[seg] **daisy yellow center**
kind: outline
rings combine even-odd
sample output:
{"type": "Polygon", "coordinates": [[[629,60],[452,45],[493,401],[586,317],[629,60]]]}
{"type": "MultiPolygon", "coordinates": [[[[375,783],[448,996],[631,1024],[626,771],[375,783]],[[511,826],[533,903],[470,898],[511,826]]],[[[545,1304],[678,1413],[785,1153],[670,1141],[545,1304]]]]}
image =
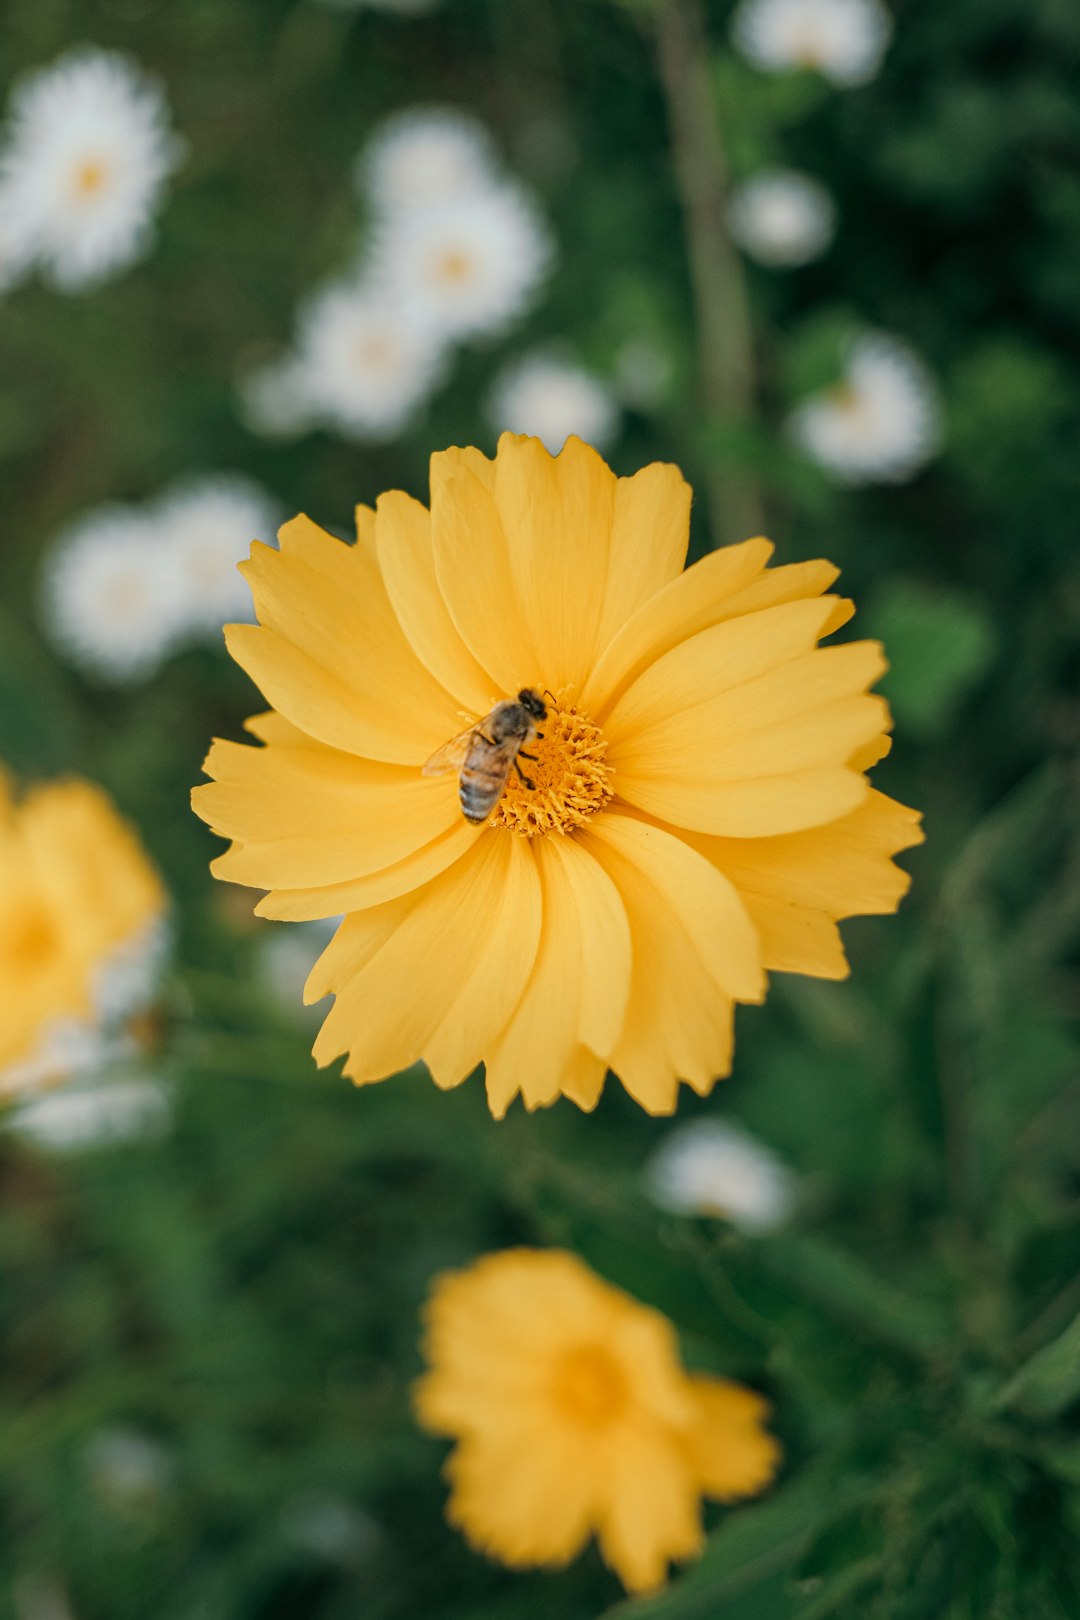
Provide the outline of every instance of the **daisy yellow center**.
{"type": "Polygon", "coordinates": [[[564,708],[549,706],[547,717],[540,725],[541,734],[527,744],[521,766],[526,781],[514,771],[492,819],[494,824],[505,826],[528,837],[552,833],[564,834],[583,825],[612,798],[611,769],[604,763],[607,746],[600,729],[572,706],[564,708]]]}
{"type": "Polygon", "coordinates": [[[453,284],[461,283],[471,278],[473,271],[473,261],[467,253],[460,249],[452,249],[444,252],[440,257],[438,263],[438,274],[443,281],[453,284]]]}
{"type": "Polygon", "coordinates": [[[376,336],[365,336],[354,345],[353,353],[357,369],[363,373],[370,371],[388,373],[393,370],[397,359],[397,351],[393,343],[387,338],[376,336]]]}
{"type": "Polygon", "coordinates": [[[98,193],[106,183],[108,176],[108,167],[101,159],[87,159],[77,168],[74,178],[74,188],[79,197],[91,197],[98,193]]]}
{"type": "Polygon", "coordinates": [[[599,1429],[617,1419],[627,1407],[628,1391],[622,1369],[607,1349],[600,1345],[584,1344],[569,1349],[560,1356],[555,1366],[552,1389],[555,1404],[561,1416],[580,1426],[599,1429]]]}

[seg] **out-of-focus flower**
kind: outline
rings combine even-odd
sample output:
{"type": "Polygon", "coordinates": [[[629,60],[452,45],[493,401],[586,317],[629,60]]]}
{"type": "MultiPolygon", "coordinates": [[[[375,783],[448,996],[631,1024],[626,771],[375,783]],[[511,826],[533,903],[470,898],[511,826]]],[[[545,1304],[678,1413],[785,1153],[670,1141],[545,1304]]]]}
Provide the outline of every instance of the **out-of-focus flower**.
{"type": "Polygon", "coordinates": [[[178,594],[177,611],[180,624],[189,634],[218,636],[225,622],[250,616],[250,593],[238,570],[254,539],[272,537],[281,514],[268,494],[252,481],[237,475],[214,475],[180,484],[167,492],[151,513],[158,541],[168,554],[169,573],[178,594]]]}
{"type": "Polygon", "coordinates": [[[134,508],[108,507],[86,514],[47,551],[43,567],[43,609],[46,629],[60,652],[83,670],[117,685],[149,677],[173,648],[185,626],[183,601],[150,519],[134,508]]]}
{"type": "Polygon", "coordinates": [[[413,108],[387,119],[366,147],[356,170],[361,186],[368,190],[376,209],[387,216],[438,203],[449,203],[454,199],[489,189],[495,182],[495,164],[490,136],[478,120],[456,109],[413,108]]]}
{"type": "Polygon", "coordinates": [[[21,1099],[3,1117],[6,1128],[49,1152],[74,1152],[164,1135],[172,1118],[172,1092],[161,1082],[145,1079],[81,1082],[21,1099]]]}
{"type": "Polygon", "coordinates": [[[164,183],[182,159],[183,145],[170,133],[167,103],[158,85],[124,56],[81,46],[17,82],[12,95],[8,125],[0,140],[0,187],[4,204],[4,236],[17,260],[36,264],[59,289],[73,291],[98,283],[141,257],[152,243],[152,224],[164,183]]]}
{"type": "Polygon", "coordinates": [[[457,1441],[446,1468],[452,1491],[446,1515],[477,1549],[514,1567],[563,1566],[596,1534],[602,1555],[630,1591],[643,1592],[664,1584],[669,1563],[696,1555],[702,1546],[701,1498],[733,1500],[762,1492],[776,1473],[781,1453],[763,1424],[769,1408],[756,1393],[724,1379],[686,1375],[670,1321],[594,1275],[575,1255],[559,1251],[514,1250],[485,1257],[466,1270],[437,1279],[426,1312],[425,1357],[431,1368],[415,1387],[415,1406],[422,1426],[457,1441]]]}
{"type": "Polygon", "coordinates": [[[137,1429],[116,1426],[100,1429],[91,1436],[85,1450],[85,1462],[93,1489],[101,1499],[122,1512],[137,1512],[155,1505],[169,1487],[173,1473],[173,1460],[169,1449],[159,1440],[137,1429]]]}
{"type": "Polygon", "coordinates": [[[94,1066],[105,1049],[108,1026],[137,1009],[129,952],[153,955],[153,940],[163,932],[164,892],[133,831],[119,817],[104,793],[89,782],[70,780],[39,786],[16,802],[6,778],[0,777],[0,1093],[9,1094],[37,1083],[53,1083],[94,1066]]]}
{"type": "Polygon", "coordinates": [[[851,485],[906,482],[940,450],[944,429],[938,391],[924,364],[905,344],[883,333],[870,332],[854,341],[841,382],[809,398],[792,413],[789,426],[798,444],[839,482],[851,485]]]}
{"type": "Polygon", "coordinates": [[[815,70],[840,86],[856,86],[875,78],[892,34],[892,20],[881,0],[741,0],[733,21],[733,38],[737,48],[754,64],[765,71],[778,72],[802,67],[815,70]]]}
{"type": "Polygon", "coordinates": [[[764,1233],[784,1223],[793,1207],[794,1183],[790,1171],[766,1146],[736,1127],[717,1121],[695,1121],[669,1133],[647,1164],[646,1181],[651,1196],[658,1206],[678,1214],[719,1216],[750,1233],[764,1233]]]}
{"type": "Polygon", "coordinates": [[[288,1542],[310,1556],[341,1567],[355,1570],[366,1562],[377,1547],[381,1538],[379,1526],[370,1515],[338,1496],[312,1492],[294,1498],[287,1503],[281,1518],[281,1530],[288,1542]]]}
{"type": "Polygon", "coordinates": [[[851,603],[826,593],[837,571],[821,560],[767,571],[772,546],[760,538],[713,553],[684,573],[691,493],[676,467],[657,464],[618,480],[595,452],[575,438],[553,459],[537,440],[503,435],[494,461],[469,448],[432,457],[431,511],[399,491],[357,511],[358,544],[346,545],[301,516],[281,528],[279,550],[257,545],[245,566],[260,624],[231,627],[227,644],[276,710],[247,723],[262,747],[215,743],[194,807],[233,847],[213,864],[222,879],[267,890],[258,914],[291,921],[346,914],[309,980],[306,998],[337,997],[313,1049],[321,1065],[347,1052],[345,1071],[358,1085],[390,1076],[423,1058],[440,1087],[456,1086],[484,1060],[491,1111],[500,1117],[520,1090],[529,1109],[549,1104],[562,1092],[587,1110],[596,1105],[608,1066],[649,1112],[671,1112],[681,1077],[704,1095],[731,1064],[733,1003],[762,1000],[767,969],[842,978],[848,971],[835,919],[895,908],[909,881],[889,856],[921,840],[917,814],[870,790],[864,772],[888,750],[889,709],[867,691],[885,666],[877,642],[818,648],[852,613],[851,603]],[[490,814],[477,826],[462,814],[456,761],[467,752],[492,763],[470,728],[448,749],[466,714],[479,726],[503,702],[512,745],[496,755],[490,814]],[[515,693],[546,709],[534,730],[515,693]],[[511,767],[515,735],[527,756],[520,778],[511,767]]]}
{"type": "Polygon", "coordinates": [[[762,264],[771,267],[797,267],[820,257],[829,246],[835,229],[835,207],[826,189],[810,177],[790,170],[770,170],[755,175],[734,188],[728,210],[728,221],[732,236],[748,254],[762,264]]]}
{"type": "Polygon", "coordinates": [[[304,370],[293,353],[286,353],[276,360],[247,372],[238,384],[242,413],[246,425],[252,432],[271,438],[290,439],[306,431],[313,425],[314,408],[307,395],[307,383],[304,370]]]}
{"type": "Polygon", "coordinates": [[[357,438],[375,441],[390,439],[399,432],[435,386],[441,371],[442,346],[430,331],[411,317],[404,301],[358,284],[338,283],[326,288],[309,302],[301,317],[297,353],[304,397],[316,417],[357,438]]]}
{"type": "Polygon", "coordinates": [[[548,229],[529,194],[517,184],[502,180],[481,190],[407,211],[384,221],[375,238],[372,269],[376,279],[395,290],[411,322],[440,342],[502,331],[531,305],[553,259],[553,246],[548,229]]]}
{"type": "Polygon", "coordinates": [[[339,916],[288,926],[275,923],[264,929],[264,936],[256,943],[256,969],[259,982],[270,999],[283,1010],[301,1016],[310,1011],[303,1006],[304,987],[316,962],[343,918],[339,916]]]}
{"type": "Polygon", "coordinates": [[[496,430],[537,436],[552,454],[557,454],[572,433],[598,449],[605,450],[618,434],[619,411],[610,393],[595,376],[574,363],[554,355],[533,354],[509,365],[495,382],[487,412],[496,430]]]}

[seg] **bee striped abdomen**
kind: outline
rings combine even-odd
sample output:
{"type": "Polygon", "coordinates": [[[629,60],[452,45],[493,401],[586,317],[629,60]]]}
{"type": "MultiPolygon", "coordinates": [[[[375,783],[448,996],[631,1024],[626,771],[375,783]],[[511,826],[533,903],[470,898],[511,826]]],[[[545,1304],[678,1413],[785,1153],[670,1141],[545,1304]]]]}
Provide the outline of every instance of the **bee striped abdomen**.
{"type": "Polygon", "coordinates": [[[468,821],[475,824],[484,821],[496,805],[506,785],[508,774],[508,767],[499,757],[485,762],[468,762],[461,770],[459,785],[459,798],[463,814],[468,821]]]}

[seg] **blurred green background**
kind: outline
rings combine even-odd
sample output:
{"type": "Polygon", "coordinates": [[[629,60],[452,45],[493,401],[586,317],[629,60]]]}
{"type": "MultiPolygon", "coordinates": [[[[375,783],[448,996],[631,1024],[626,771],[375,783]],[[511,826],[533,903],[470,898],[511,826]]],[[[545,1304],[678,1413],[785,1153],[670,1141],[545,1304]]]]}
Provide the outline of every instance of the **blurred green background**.
{"type": "MultiPolygon", "coordinates": [[[[820,262],[783,275],[748,264],[760,414],[737,431],[701,408],[688,255],[653,35],[661,0],[448,0],[418,17],[284,0],[5,0],[0,15],[0,105],[19,73],[82,41],[125,50],[161,79],[190,154],[168,190],[153,253],[97,290],[67,297],[31,279],[0,300],[0,756],[25,780],[75,769],[105,784],[144,836],[174,895],[178,938],[154,1067],[175,1086],[176,1126],[164,1139],[58,1156],[0,1137],[0,1615],[6,1620],[484,1620],[625,1615],[627,1620],[1075,1620],[1080,1611],[1080,1074],[1078,1070],[1080,495],[1080,11],[1071,0],[896,0],[896,34],[879,78],[848,92],[810,74],[762,76],[730,51],[727,4],[708,5],[709,73],[735,175],[778,161],[819,176],[840,210],[836,243],[820,262]],[[210,735],[233,735],[260,700],[216,646],[180,653],[149,683],[118,692],[78,677],[38,629],[38,558],[62,527],[103,500],[148,500],[176,477],[223,468],[252,474],[291,510],[345,532],[355,503],[397,486],[423,496],[429,452],[455,442],[494,448],[483,399],[506,357],[554,341],[606,379],[627,342],[645,339],[669,373],[649,407],[625,404],[615,470],[675,459],[693,483],[750,476],[761,484],[780,561],[828,555],[861,608],[857,627],[887,639],[898,742],[875,780],[926,814],[927,842],[899,918],[844,925],[853,978],[840,986],[778,977],[766,1008],[739,1013],[735,1075],[704,1103],[685,1092],[678,1116],[734,1119],[769,1143],[801,1177],[800,1213],[786,1230],[753,1240],[723,1223],[660,1214],[646,1198],[640,1170],[665,1131],[612,1086],[591,1118],[567,1105],[493,1125],[478,1080],[445,1095],[418,1073],[360,1093],[307,1057],[314,1025],[255,971],[269,926],[206,870],[218,844],[186,807],[210,735]],[[706,1556],[659,1598],[629,1604],[592,1551],[564,1573],[509,1574],[470,1554],[443,1522],[442,1446],[414,1429],[407,1391],[419,1368],[416,1315],[433,1272],[513,1242],[574,1246],[605,1276],[673,1317],[689,1364],[741,1378],[769,1393],[787,1460],[778,1487],[759,1502],[720,1512],[706,1556]],[[237,380],[288,340],[297,302],[347,261],[363,216],[350,173],[362,144],[389,113],[430,102],[464,107],[483,119],[508,167],[538,192],[559,250],[548,288],[507,336],[462,348],[445,383],[403,436],[374,448],[319,432],[278,443],[250,433],[237,410],[237,380]],[[796,453],[781,426],[793,399],[836,375],[838,336],[855,320],[898,333],[923,356],[940,386],[948,425],[943,453],[909,484],[844,491],[796,453]],[[103,1484],[102,1434],[153,1442],[137,1489],[103,1484]]],[[[693,548],[714,543],[699,501],[693,548]]]]}

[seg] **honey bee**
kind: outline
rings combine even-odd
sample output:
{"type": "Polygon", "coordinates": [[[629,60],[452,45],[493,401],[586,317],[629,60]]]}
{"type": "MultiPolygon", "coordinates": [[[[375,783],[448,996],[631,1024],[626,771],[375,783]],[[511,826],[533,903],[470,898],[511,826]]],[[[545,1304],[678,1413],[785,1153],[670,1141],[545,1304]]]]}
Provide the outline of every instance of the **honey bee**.
{"type": "Polygon", "coordinates": [[[527,788],[533,789],[535,784],[521,769],[519,759],[533,760],[536,756],[523,752],[525,744],[541,734],[536,724],[547,717],[547,708],[539,693],[530,688],[522,688],[515,699],[497,703],[486,718],[468,728],[437,750],[422,768],[423,775],[434,776],[459,770],[459,798],[464,816],[471,824],[480,824],[492,813],[505,789],[512,768],[516,770],[527,788]]]}

